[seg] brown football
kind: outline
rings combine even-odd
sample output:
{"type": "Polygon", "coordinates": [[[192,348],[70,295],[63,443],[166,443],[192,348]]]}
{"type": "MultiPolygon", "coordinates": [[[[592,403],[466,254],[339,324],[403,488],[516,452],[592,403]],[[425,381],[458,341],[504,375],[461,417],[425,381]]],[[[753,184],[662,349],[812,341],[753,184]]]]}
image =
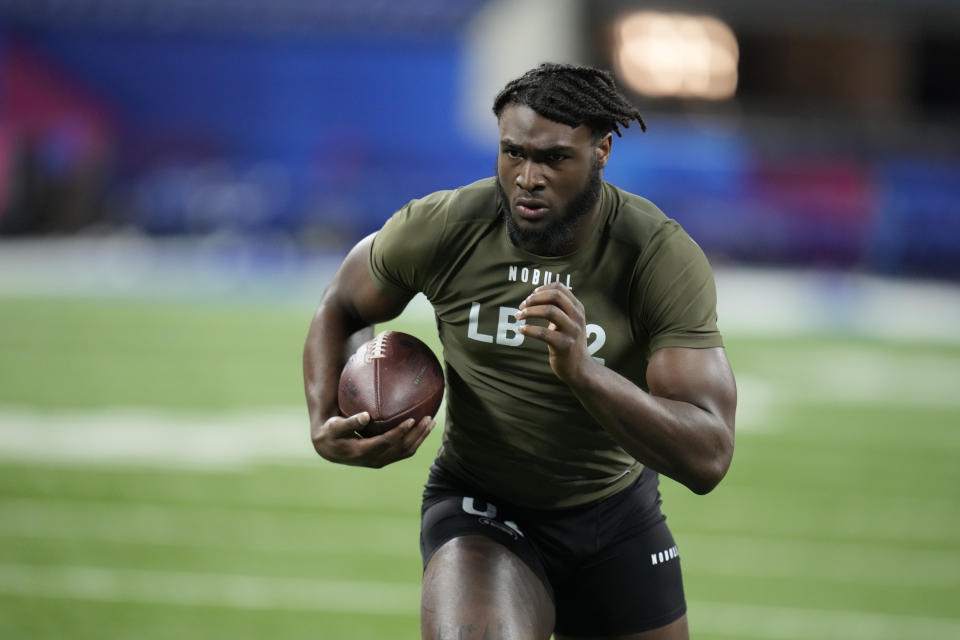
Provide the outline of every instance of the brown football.
{"type": "Polygon", "coordinates": [[[339,408],[345,417],[365,411],[369,412],[371,420],[359,434],[366,437],[382,434],[410,418],[418,420],[426,416],[435,416],[440,406],[444,391],[444,377],[440,363],[430,348],[414,336],[398,331],[384,331],[362,345],[348,360],[340,376],[338,395],[339,408]]]}

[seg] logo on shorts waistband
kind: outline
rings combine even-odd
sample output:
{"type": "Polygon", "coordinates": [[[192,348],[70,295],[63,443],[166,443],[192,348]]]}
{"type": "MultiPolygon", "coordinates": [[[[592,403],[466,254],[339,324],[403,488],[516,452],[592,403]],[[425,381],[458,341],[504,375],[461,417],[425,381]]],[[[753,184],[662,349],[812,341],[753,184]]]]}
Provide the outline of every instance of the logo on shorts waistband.
{"type": "Polygon", "coordinates": [[[655,565],[663,563],[679,557],[679,553],[676,545],[666,550],[651,554],[651,564],[655,565]]]}

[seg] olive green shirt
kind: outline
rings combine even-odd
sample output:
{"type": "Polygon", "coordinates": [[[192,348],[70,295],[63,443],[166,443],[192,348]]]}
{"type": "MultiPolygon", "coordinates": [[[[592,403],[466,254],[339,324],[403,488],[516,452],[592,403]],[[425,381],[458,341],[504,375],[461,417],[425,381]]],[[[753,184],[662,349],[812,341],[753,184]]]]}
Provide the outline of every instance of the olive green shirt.
{"type": "Polygon", "coordinates": [[[446,426],[437,460],[443,467],[495,496],[520,505],[538,508],[567,508],[611,495],[632,483],[642,466],[611,438],[549,367],[547,344],[516,332],[519,323],[513,316],[520,304],[538,285],[556,281],[567,285],[585,306],[589,352],[594,358],[646,390],[645,370],[652,352],[663,347],[715,347],[723,344],[716,326],[716,293],[711,269],[704,254],[682,228],[648,201],[604,182],[599,219],[586,242],[572,254],[560,257],[538,257],[511,243],[498,202],[494,177],[454,190],[437,192],[409,203],[392,217],[376,235],[370,255],[371,273],[383,291],[408,296],[422,291],[434,306],[446,370],[446,426]]]}

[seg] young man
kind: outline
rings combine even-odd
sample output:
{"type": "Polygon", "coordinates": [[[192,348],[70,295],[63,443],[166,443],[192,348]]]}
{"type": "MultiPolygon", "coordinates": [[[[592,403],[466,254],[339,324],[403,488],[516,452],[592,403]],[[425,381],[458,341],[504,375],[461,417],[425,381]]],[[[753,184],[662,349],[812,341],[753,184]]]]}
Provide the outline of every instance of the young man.
{"type": "Polygon", "coordinates": [[[445,435],[424,491],[421,542],[424,564],[421,623],[423,638],[688,638],[678,552],[659,508],[659,472],[702,494],[712,490],[727,472],[734,447],[735,384],[716,325],[714,281],[705,255],[683,230],[648,201],[601,181],[616,132],[641,118],[604,71],[548,63],[507,84],[493,104],[500,135],[496,177],[413,201],[351,250],[326,291],[309,330],[304,352],[304,377],[314,445],[321,457],[340,463],[378,467],[412,455],[434,427],[433,420],[410,421],[381,436],[359,440],[353,432],[369,420],[369,415],[338,416],[336,398],[339,373],[355,342],[371,337],[371,325],[397,316],[415,293],[423,292],[435,309],[448,380],[445,435]]]}

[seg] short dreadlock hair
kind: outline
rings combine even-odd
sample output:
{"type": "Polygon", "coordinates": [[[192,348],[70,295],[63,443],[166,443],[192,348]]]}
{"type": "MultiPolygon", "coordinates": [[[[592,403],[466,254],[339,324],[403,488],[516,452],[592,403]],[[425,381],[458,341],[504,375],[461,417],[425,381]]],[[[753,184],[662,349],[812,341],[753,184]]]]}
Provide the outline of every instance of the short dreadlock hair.
{"type": "Polygon", "coordinates": [[[631,121],[638,121],[642,131],[646,131],[646,126],[638,110],[618,91],[613,78],[609,72],[589,67],[564,64],[544,63],[508,83],[494,99],[493,110],[498,120],[507,104],[525,105],[547,119],[574,127],[586,124],[598,139],[612,131],[621,136],[619,126],[629,127],[631,121]]]}

